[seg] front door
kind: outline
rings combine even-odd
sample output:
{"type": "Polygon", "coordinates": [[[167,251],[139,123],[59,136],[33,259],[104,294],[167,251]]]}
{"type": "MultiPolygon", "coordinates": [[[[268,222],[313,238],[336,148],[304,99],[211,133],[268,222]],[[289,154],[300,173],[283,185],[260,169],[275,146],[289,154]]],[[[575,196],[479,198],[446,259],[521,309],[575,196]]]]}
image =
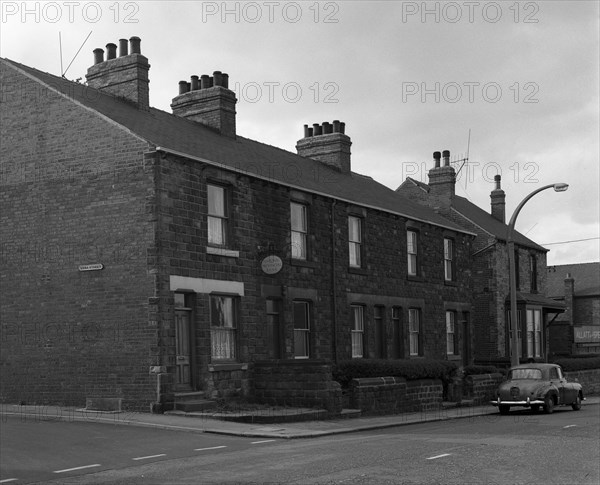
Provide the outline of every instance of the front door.
{"type": "Polygon", "coordinates": [[[191,371],[191,353],[190,336],[191,332],[190,325],[190,316],[191,312],[188,310],[176,310],[175,314],[176,330],[176,380],[175,384],[177,390],[192,390],[191,371]]]}

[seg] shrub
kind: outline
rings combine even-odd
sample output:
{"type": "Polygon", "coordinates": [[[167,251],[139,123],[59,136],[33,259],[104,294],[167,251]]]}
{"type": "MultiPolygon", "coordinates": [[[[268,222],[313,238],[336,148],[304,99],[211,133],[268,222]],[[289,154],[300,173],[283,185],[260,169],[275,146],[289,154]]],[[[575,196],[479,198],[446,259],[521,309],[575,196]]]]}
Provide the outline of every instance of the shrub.
{"type": "Polygon", "coordinates": [[[351,380],[355,378],[382,377],[402,377],[408,380],[425,379],[441,379],[446,386],[456,374],[457,368],[457,364],[449,361],[427,360],[394,360],[372,359],[351,359],[353,360],[342,361],[333,367],[333,379],[340,383],[343,388],[347,388],[351,380]]]}
{"type": "Polygon", "coordinates": [[[495,373],[499,373],[504,374],[505,370],[497,368],[497,367],[489,365],[470,365],[463,368],[465,369],[463,371],[465,377],[472,375],[490,374],[495,373]]]}
{"type": "Polygon", "coordinates": [[[560,365],[565,372],[572,371],[584,370],[589,369],[600,369],[600,357],[596,357],[580,358],[581,357],[574,358],[556,358],[553,363],[560,365]]]}

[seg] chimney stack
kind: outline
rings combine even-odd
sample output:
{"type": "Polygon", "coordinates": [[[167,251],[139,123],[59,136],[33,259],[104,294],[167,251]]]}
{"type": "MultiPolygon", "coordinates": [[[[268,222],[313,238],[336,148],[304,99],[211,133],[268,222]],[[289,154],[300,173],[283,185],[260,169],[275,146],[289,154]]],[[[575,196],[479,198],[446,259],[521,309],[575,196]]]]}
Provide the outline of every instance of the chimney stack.
{"type": "Polygon", "coordinates": [[[200,123],[213,129],[224,135],[232,138],[236,138],[236,114],[235,107],[237,100],[234,92],[229,89],[229,75],[216,70],[211,77],[205,74],[199,77],[195,75],[191,76],[191,82],[179,81],[179,95],[173,98],[171,105],[173,114],[200,123]]]}
{"type": "Polygon", "coordinates": [[[141,54],[139,37],[131,37],[129,41],[132,53],[128,55],[127,39],[119,39],[119,57],[117,57],[117,46],[113,43],[106,44],[107,57],[104,61],[104,50],[100,48],[94,49],[94,65],[89,68],[86,75],[88,86],[127,100],[134,103],[140,110],[149,110],[149,84],[148,73],[150,66],[146,57],[141,54]]]}
{"type": "Polygon", "coordinates": [[[505,192],[501,188],[501,175],[495,175],[494,179],[495,183],[495,189],[491,192],[490,196],[491,200],[491,215],[496,219],[505,224],[505,192]]]}
{"type": "Polygon", "coordinates": [[[455,193],[456,174],[454,169],[450,164],[450,150],[445,150],[441,153],[437,151],[433,153],[434,163],[434,167],[429,172],[430,199],[432,208],[438,210],[449,210],[452,204],[455,193]],[[443,165],[440,164],[443,159],[443,165]]]}
{"type": "Polygon", "coordinates": [[[351,169],[350,156],[351,139],[345,133],[345,123],[335,120],[331,123],[326,121],[321,124],[314,124],[310,127],[304,124],[304,137],[297,142],[296,148],[299,155],[305,157],[317,160],[343,173],[350,173],[351,169]]]}

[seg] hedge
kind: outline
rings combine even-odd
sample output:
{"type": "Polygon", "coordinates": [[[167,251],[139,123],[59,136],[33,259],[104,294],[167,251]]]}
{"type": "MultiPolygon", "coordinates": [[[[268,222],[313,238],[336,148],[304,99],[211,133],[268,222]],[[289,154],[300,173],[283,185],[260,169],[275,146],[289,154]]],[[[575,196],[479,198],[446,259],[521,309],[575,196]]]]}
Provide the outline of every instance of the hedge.
{"type": "Polygon", "coordinates": [[[353,359],[351,360],[343,361],[334,366],[332,370],[333,375],[333,379],[341,384],[342,388],[348,388],[350,381],[355,378],[382,377],[402,377],[408,380],[425,379],[441,379],[444,384],[451,382],[457,371],[458,367],[456,363],[448,361],[428,360],[423,359],[415,360],[394,360],[372,359],[353,359]]]}
{"type": "Polygon", "coordinates": [[[553,363],[560,365],[565,372],[572,371],[584,370],[589,369],[600,369],[600,357],[574,358],[560,358],[554,359],[553,363]]]}

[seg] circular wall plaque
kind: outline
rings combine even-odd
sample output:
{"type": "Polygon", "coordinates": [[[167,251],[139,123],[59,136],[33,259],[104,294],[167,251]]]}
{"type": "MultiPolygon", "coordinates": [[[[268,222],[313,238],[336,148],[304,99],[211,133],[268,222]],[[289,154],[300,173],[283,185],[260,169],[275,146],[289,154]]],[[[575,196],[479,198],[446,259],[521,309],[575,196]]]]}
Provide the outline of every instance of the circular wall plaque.
{"type": "Polygon", "coordinates": [[[264,273],[269,275],[276,274],[282,269],[283,263],[280,257],[275,255],[271,255],[264,258],[261,263],[261,268],[264,273]]]}

